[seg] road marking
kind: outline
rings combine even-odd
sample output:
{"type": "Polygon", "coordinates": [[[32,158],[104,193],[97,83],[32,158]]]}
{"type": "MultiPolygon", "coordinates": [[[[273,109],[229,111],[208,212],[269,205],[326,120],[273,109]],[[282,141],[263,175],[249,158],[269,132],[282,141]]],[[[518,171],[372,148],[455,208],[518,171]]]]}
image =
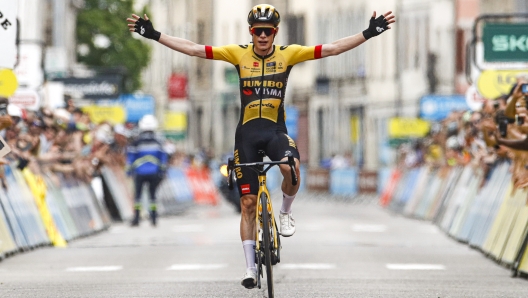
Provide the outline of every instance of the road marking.
{"type": "Polygon", "coordinates": [[[205,231],[205,229],[204,225],[194,224],[191,224],[187,225],[178,225],[173,227],[172,230],[175,232],[201,232],[205,231]]]}
{"type": "Polygon", "coordinates": [[[119,271],[123,269],[123,267],[121,266],[93,266],[89,267],[71,267],[66,269],[66,271],[71,272],[102,272],[119,271]]]}
{"type": "Polygon", "coordinates": [[[385,225],[365,224],[356,224],[352,226],[352,230],[355,232],[364,232],[377,233],[384,232],[387,230],[387,226],[385,225]]]}
{"type": "Polygon", "coordinates": [[[446,269],[444,265],[436,264],[386,264],[386,268],[390,270],[444,270],[446,269]]]}
{"type": "Polygon", "coordinates": [[[317,270],[323,270],[334,269],[336,266],[334,264],[316,263],[306,263],[304,264],[282,264],[278,266],[282,269],[289,269],[291,270],[296,269],[317,270]]]}
{"type": "Polygon", "coordinates": [[[189,270],[215,270],[224,268],[228,266],[227,264],[175,264],[165,269],[168,270],[178,271],[189,270]]]}

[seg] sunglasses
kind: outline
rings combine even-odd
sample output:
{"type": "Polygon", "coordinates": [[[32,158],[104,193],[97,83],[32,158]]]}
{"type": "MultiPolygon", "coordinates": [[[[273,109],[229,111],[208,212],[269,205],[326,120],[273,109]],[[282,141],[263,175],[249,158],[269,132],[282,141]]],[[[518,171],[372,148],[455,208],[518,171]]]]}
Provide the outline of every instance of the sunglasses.
{"type": "Polygon", "coordinates": [[[253,27],[255,28],[251,28],[251,32],[253,35],[260,36],[264,31],[264,35],[269,36],[276,33],[276,28],[264,27],[253,27]]]}

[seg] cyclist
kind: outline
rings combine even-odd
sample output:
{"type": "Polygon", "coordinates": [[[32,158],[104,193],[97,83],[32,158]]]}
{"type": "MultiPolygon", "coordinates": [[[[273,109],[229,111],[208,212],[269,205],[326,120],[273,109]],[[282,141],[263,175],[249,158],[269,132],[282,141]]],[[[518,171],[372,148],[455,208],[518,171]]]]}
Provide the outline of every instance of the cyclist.
{"type": "MultiPolygon", "coordinates": [[[[295,157],[297,174],[299,178],[299,154],[295,141],[288,136],[285,123],[284,100],[287,79],[292,67],[301,62],[340,54],[360,45],[370,38],[378,35],[390,28],[390,24],[396,22],[391,11],[377,18],[374,11],[368,28],[361,33],[338,40],[332,43],[314,46],[291,45],[285,46],[273,45],[275,37],[279,33],[280,14],[272,5],[260,4],[253,7],[247,17],[252,43],[248,45],[229,45],[218,47],[197,44],[191,41],[176,37],[166,35],[155,30],[146,13],[143,18],[133,14],[131,18],[127,18],[129,30],[138,33],[146,38],[152,39],[176,51],[192,56],[229,62],[235,66],[240,78],[241,104],[242,109],[235,135],[234,157],[236,163],[256,162],[262,159],[257,152],[262,149],[272,161],[287,160],[287,155],[291,153],[295,157]]],[[[258,186],[258,176],[250,169],[237,168],[235,172],[242,205],[240,232],[246,259],[246,272],[241,284],[247,288],[256,287],[255,247],[255,217],[258,186]]],[[[291,213],[291,206],[300,185],[292,185],[289,165],[280,165],[280,170],[284,178],[282,184],[283,200],[279,216],[281,235],[288,237],[295,233],[295,223],[291,213]]]]}

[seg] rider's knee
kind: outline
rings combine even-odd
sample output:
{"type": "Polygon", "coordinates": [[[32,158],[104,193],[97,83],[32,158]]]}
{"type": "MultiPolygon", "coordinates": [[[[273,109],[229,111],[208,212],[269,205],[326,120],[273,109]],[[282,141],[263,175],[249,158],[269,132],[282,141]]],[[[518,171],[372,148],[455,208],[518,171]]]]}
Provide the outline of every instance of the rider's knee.
{"type": "Polygon", "coordinates": [[[241,202],[241,209],[247,212],[254,212],[254,211],[256,207],[256,195],[245,195],[240,198],[241,202]]]}
{"type": "MultiPolygon", "coordinates": [[[[290,176],[291,174],[291,167],[287,164],[283,164],[279,165],[280,170],[283,176],[290,176]]],[[[296,158],[296,173],[299,177],[300,172],[299,169],[299,162],[296,158]]]]}

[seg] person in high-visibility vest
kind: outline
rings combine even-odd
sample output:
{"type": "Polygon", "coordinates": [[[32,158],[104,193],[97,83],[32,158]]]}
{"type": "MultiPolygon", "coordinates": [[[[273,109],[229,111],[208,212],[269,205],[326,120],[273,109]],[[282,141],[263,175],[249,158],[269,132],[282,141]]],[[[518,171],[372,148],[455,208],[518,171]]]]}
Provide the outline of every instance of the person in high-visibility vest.
{"type": "Polygon", "coordinates": [[[166,173],[168,158],[166,153],[163,149],[163,144],[155,137],[155,132],[158,128],[158,120],[152,115],[145,115],[139,122],[139,127],[140,133],[137,139],[133,141],[127,149],[127,163],[126,168],[128,174],[134,176],[135,190],[135,196],[134,217],[130,226],[139,226],[141,207],[141,196],[143,185],[149,183],[150,205],[150,217],[152,225],[156,227],[157,221],[156,190],[166,173]]]}

